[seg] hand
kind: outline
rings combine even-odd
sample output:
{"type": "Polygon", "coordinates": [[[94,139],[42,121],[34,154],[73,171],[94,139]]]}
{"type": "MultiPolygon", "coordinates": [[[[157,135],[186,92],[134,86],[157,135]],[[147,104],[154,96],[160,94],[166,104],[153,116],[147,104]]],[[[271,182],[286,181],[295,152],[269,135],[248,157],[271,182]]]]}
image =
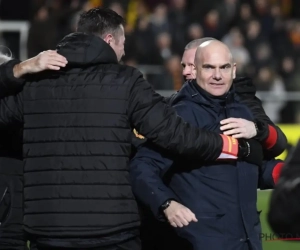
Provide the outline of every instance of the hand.
{"type": "Polygon", "coordinates": [[[257,131],[254,122],[249,121],[245,119],[239,118],[227,118],[229,119],[225,119],[220,122],[222,126],[220,127],[221,131],[224,131],[224,135],[232,136],[234,138],[242,138],[249,139],[254,137],[257,135],[257,131]]]}
{"type": "Polygon", "coordinates": [[[190,209],[175,201],[171,201],[169,207],[164,210],[165,215],[167,218],[170,224],[174,227],[181,227],[186,226],[191,222],[193,221],[196,222],[198,221],[195,216],[195,214],[190,211],[190,209]]]}
{"type": "Polygon", "coordinates": [[[15,77],[18,78],[26,74],[28,74],[40,72],[46,70],[60,70],[61,67],[65,67],[67,63],[67,59],[53,50],[49,50],[40,53],[36,56],[20,63],[20,64],[15,65],[13,72],[15,77]]]}

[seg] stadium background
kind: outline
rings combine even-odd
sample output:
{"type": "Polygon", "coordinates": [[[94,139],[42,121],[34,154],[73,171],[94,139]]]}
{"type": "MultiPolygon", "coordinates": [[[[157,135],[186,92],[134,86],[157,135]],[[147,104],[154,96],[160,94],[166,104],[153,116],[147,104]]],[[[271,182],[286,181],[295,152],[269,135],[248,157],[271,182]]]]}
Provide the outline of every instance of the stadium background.
{"type": "MultiPolygon", "coordinates": [[[[258,91],[258,96],[262,99],[265,110],[272,120],[278,124],[287,135],[290,147],[296,143],[300,137],[300,106],[300,0],[121,0],[117,1],[113,0],[0,0],[0,44],[10,48],[13,56],[22,60],[34,56],[43,50],[54,49],[57,42],[65,35],[75,30],[77,20],[80,12],[96,6],[109,7],[126,18],[127,22],[125,29],[126,35],[125,56],[122,62],[139,68],[157,91],[164,95],[169,95],[180,88],[183,82],[180,62],[185,44],[194,39],[207,36],[214,37],[223,41],[229,46],[237,63],[238,75],[252,77],[258,91]]],[[[265,218],[271,190],[258,191],[258,210],[262,210],[261,217],[263,229],[263,238],[264,250],[292,250],[300,248],[300,243],[277,241],[265,241],[272,235],[265,218]]],[[[288,149],[278,158],[285,159],[288,149]]],[[[0,52],[8,53],[5,48],[0,46],[0,52]]]]}

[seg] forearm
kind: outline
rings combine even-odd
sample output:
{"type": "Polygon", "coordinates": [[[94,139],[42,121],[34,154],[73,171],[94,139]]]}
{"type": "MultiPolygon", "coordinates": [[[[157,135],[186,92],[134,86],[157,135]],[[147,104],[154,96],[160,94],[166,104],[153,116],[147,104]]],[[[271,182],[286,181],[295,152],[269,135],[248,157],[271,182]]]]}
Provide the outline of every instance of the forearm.
{"type": "Polygon", "coordinates": [[[20,78],[26,74],[27,74],[28,70],[29,72],[30,70],[29,66],[30,62],[29,60],[24,61],[17,64],[13,67],[13,76],[16,78],[20,78]]]}
{"type": "Polygon", "coordinates": [[[257,124],[258,132],[256,138],[257,139],[261,142],[265,152],[265,157],[266,159],[270,159],[278,156],[279,155],[286,149],[287,145],[287,139],[285,135],[281,130],[280,128],[273,124],[264,123],[262,122],[258,122],[257,124]]]}

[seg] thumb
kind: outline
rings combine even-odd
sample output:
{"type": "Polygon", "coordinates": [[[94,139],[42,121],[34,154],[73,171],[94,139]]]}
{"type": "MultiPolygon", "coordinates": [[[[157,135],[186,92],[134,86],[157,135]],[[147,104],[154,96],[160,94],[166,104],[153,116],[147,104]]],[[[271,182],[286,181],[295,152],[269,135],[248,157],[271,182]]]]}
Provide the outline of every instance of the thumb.
{"type": "Polygon", "coordinates": [[[194,213],[192,213],[192,221],[197,222],[198,222],[198,221],[194,213]]]}

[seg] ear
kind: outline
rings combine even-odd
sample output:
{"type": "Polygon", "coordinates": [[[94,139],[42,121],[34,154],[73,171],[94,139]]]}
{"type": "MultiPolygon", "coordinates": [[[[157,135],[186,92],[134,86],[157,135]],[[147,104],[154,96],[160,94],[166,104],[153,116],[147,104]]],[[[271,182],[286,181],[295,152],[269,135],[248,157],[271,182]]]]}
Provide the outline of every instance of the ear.
{"type": "Polygon", "coordinates": [[[103,40],[108,44],[110,44],[112,42],[113,36],[111,34],[107,34],[104,38],[103,40]]]}
{"type": "Polygon", "coordinates": [[[233,63],[233,70],[232,75],[234,80],[236,77],[236,63],[233,63]]]}

